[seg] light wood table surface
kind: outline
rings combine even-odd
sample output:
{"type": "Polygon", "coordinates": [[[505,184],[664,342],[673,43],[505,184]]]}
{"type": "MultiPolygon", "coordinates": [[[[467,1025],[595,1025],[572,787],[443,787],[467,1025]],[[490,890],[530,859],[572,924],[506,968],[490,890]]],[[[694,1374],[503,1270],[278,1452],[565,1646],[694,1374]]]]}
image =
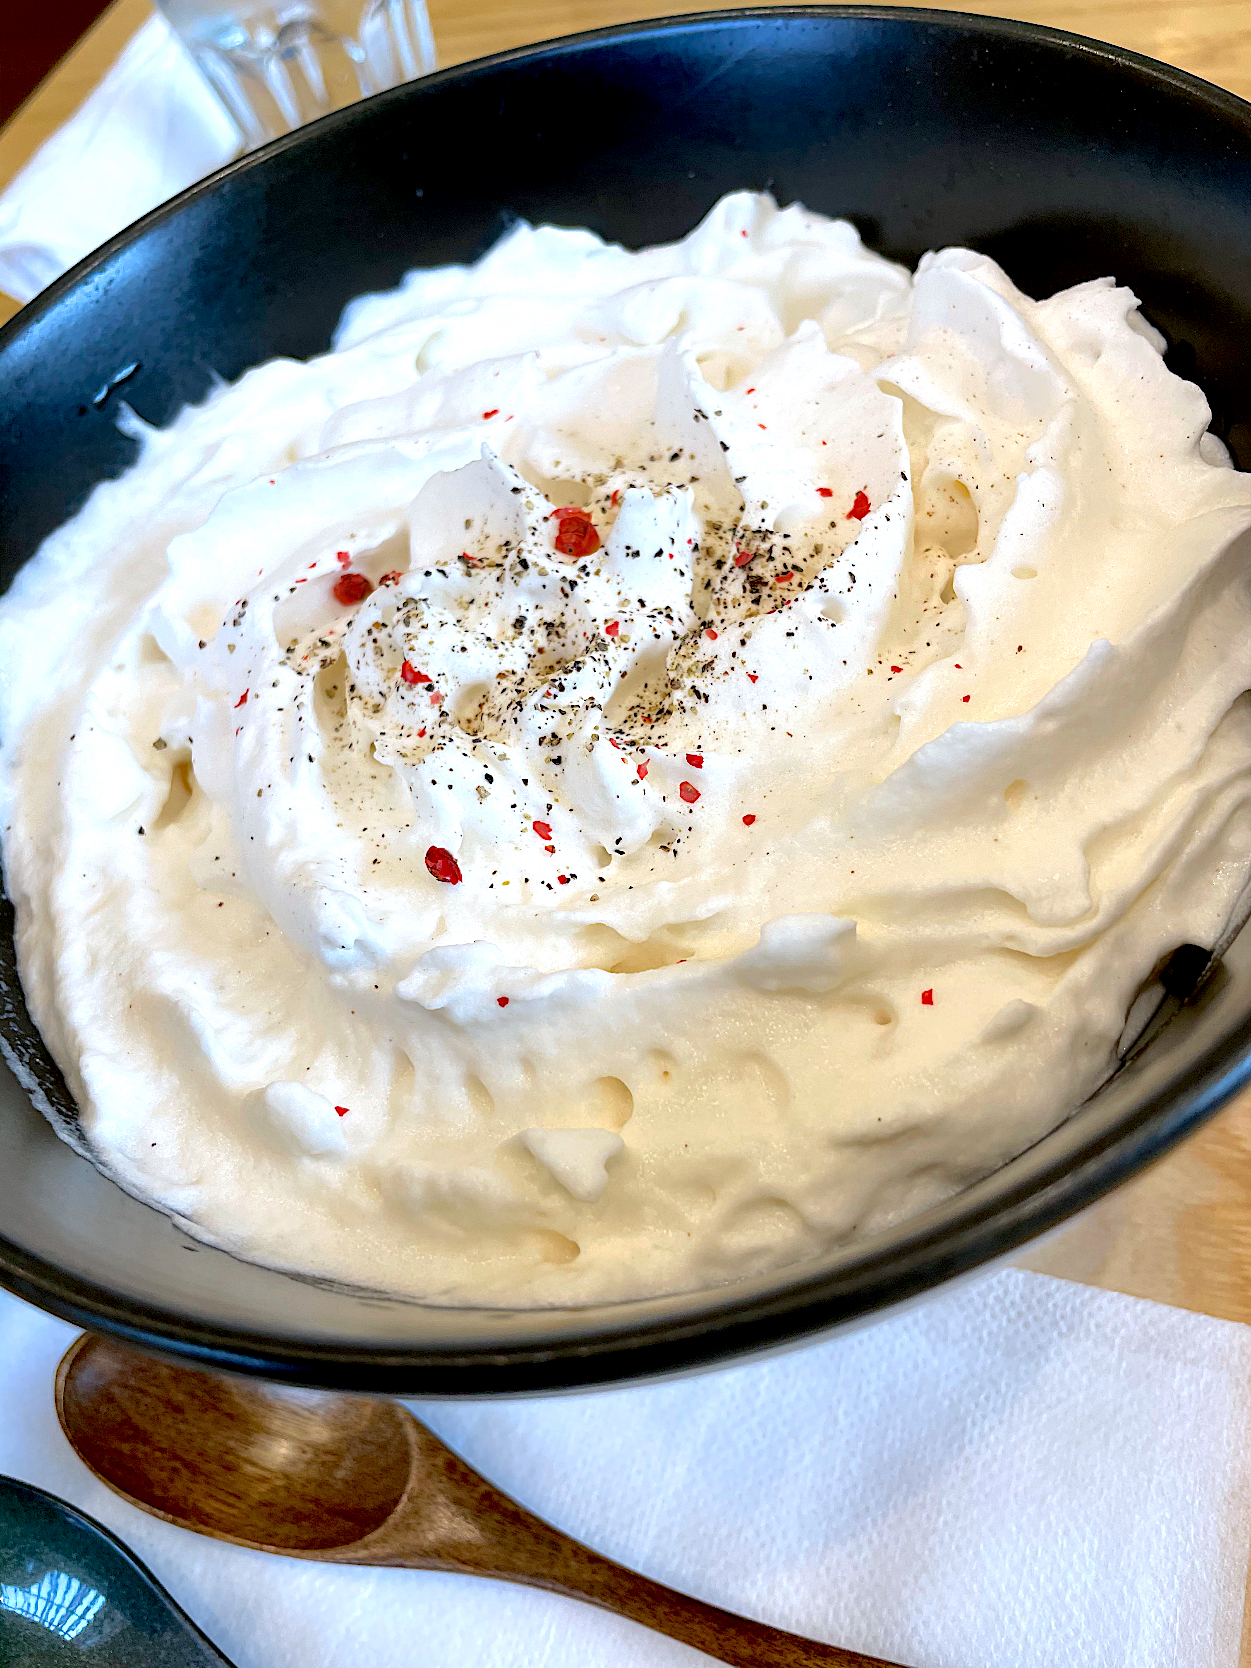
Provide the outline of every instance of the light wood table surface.
{"type": "MultiPolygon", "coordinates": [[[[1238,1321],[1251,1323],[1251,1093],[1243,1096],[1173,1154],[1019,1259],[1019,1265],[1238,1321]]],[[[1047,24],[1112,42],[1177,65],[1251,100],[1251,4],[1246,0],[1040,0],[1014,5],[1008,0],[967,0],[957,9],[1047,24]]],[[[428,0],[442,66],[575,31],[702,7],[694,0],[654,4],[644,0],[428,0]]],[[[74,110],[150,12],[150,0],[117,0],[0,132],[0,188],[74,110]]],[[[1251,1602],[1244,1617],[1242,1664],[1251,1668],[1251,1602]]],[[[0,293],[0,323],[18,308],[0,293]]]]}

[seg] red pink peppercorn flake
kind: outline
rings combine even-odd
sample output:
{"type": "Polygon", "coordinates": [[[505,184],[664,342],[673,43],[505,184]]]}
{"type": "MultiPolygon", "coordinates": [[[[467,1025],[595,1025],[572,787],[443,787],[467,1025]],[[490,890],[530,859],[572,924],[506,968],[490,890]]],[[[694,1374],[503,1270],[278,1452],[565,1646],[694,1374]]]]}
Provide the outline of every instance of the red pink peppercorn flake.
{"type": "Polygon", "coordinates": [[[613,638],[619,634],[620,624],[618,620],[613,620],[606,623],[604,630],[606,635],[613,638]]]}
{"type": "Polygon", "coordinates": [[[696,769],[702,769],[704,762],[703,754],[693,753],[687,753],[685,756],[689,766],[696,769]]]}
{"type": "Polygon", "coordinates": [[[833,489],[828,487],[817,487],[817,494],[826,498],[834,497],[833,489]]]}
{"type": "Polygon", "coordinates": [[[747,675],[750,681],[754,684],[758,679],[758,674],[753,674],[749,672],[745,675],[747,675]]]}
{"type": "Polygon", "coordinates": [[[716,641],[719,635],[717,631],[711,627],[707,627],[704,631],[705,637],[712,641],[716,641]]]}
{"type": "Polygon", "coordinates": [[[902,672],[904,669],[900,666],[891,664],[890,669],[891,673],[897,674],[902,672]]]}
{"type": "Polygon", "coordinates": [[[743,567],[750,563],[754,558],[755,552],[745,552],[740,549],[736,554],[734,560],[735,567],[743,567]]]}
{"type": "Polygon", "coordinates": [[[870,512],[871,506],[870,499],[863,490],[859,490],[856,494],[851,508],[847,513],[846,519],[862,520],[870,512]]]}
{"type": "Polygon", "coordinates": [[[680,785],[679,790],[681,798],[687,803],[694,804],[701,796],[700,791],[689,782],[683,781],[680,785]]]}
{"type": "Polygon", "coordinates": [[[449,884],[459,884],[463,877],[457,861],[447,849],[432,844],[425,853],[425,866],[432,877],[441,882],[449,884]]]}
{"type": "Polygon", "coordinates": [[[557,876],[558,884],[564,885],[569,883],[569,877],[562,874],[557,876]]]}
{"type": "Polygon", "coordinates": [[[340,550],[336,552],[336,558],[340,565],[346,568],[351,564],[351,552],[344,550],[340,550]]]}
{"type": "Polygon", "coordinates": [[[497,999],[497,1005],[503,1008],[507,1007],[511,999],[507,996],[499,996],[497,999]]]}
{"type": "Polygon", "coordinates": [[[933,1006],[933,989],[925,989],[921,994],[921,1005],[933,1006]]]}
{"type": "Polygon", "coordinates": [[[433,682],[429,675],[419,671],[405,658],[401,667],[401,677],[403,682],[410,685],[433,682]]]}
{"type": "Polygon", "coordinates": [[[558,530],[554,541],[556,550],[563,554],[580,557],[592,554],[600,548],[600,539],[587,510],[577,507],[563,507],[552,511],[552,517],[558,521],[558,530]]]}
{"type": "Polygon", "coordinates": [[[752,826],[757,819],[756,814],[744,814],[741,819],[743,824],[748,827],[752,826]]]}
{"type": "Polygon", "coordinates": [[[647,760],[642,760],[637,767],[637,774],[640,779],[645,779],[648,773],[649,764],[647,760]]]}
{"type": "Polygon", "coordinates": [[[350,1109],[345,1106],[336,1105],[334,1109],[340,1117],[347,1115],[350,1109]]]}
{"type": "Polygon", "coordinates": [[[370,580],[362,574],[352,573],[344,573],[336,582],[333,588],[333,594],[336,601],[345,606],[355,605],[366,599],[372,592],[373,586],[370,580]]]}
{"type": "Polygon", "coordinates": [[[962,703],[968,703],[971,699],[971,695],[967,694],[962,697],[962,703]]]}
{"type": "Polygon", "coordinates": [[[497,415],[499,408],[493,408],[483,412],[482,415],[483,420],[488,420],[497,415]]]}
{"type": "Polygon", "coordinates": [[[401,580],[402,576],[400,570],[392,570],[380,576],[379,583],[380,586],[388,586],[396,584],[401,580]]]}
{"type": "Polygon", "coordinates": [[[246,704],[249,696],[249,689],[245,688],[235,705],[236,710],[246,704]]]}
{"type": "Polygon", "coordinates": [[[532,824],[533,831],[543,840],[550,840],[552,833],[550,825],[546,821],[534,820],[532,824]]]}

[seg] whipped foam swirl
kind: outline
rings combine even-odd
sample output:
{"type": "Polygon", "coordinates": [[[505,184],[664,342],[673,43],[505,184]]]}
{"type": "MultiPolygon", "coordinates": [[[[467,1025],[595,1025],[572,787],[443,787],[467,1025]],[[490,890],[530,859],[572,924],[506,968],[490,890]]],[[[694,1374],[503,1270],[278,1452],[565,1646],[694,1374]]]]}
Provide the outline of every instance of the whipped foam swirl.
{"type": "Polygon", "coordinates": [[[144,439],[140,461],[49,540],[0,605],[6,872],[31,1007],[84,1112],[73,1138],[124,1185],[246,1257],[448,1301],[571,1302],[696,1286],[814,1254],[837,1237],[898,1218],[989,1170],[1054,1124],[1107,1076],[1136,995],[1177,943],[1215,944],[1247,877],[1251,640],[1245,574],[1251,481],[1231,469],[1199,390],[1171,375],[1131,293],[1101,279],[1034,303],[989,260],[959,249],[925,257],[915,277],[865,250],[851,226],[743,193],[725,199],[683,243],[631,254],[583,232],[519,227],[476,266],[426,271],[349,307],[332,352],[306,365],[274,360],[144,439]]]}

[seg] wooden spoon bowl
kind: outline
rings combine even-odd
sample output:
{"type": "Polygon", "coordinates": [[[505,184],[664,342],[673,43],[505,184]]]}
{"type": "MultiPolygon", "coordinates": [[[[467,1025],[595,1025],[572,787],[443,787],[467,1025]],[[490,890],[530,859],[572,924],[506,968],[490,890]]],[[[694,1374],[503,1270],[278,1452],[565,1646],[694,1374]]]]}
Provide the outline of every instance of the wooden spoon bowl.
{"type": "Polygon", "coordinates": [[[366,1539],[386,1523],[403,1499],[414,1460],[408,1425],[415,1423],[398,1404],[372,1398],[329,1395],[249,1382],[163,1362],[85,1333],[65,1355],[57,1375],[57,1405],[62,1427],[81,1458],[107,1485],[148,1511],[208,1536],[294,1553],[323,1554],[366,1539]]]}

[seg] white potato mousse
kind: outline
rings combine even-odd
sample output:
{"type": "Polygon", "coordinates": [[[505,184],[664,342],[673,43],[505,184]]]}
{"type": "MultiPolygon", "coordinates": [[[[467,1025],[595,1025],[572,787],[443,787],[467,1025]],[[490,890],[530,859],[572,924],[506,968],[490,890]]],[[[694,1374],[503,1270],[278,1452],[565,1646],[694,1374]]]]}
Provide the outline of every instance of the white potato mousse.
{"type": "Polygon", "coordinates": [[[622,1298],[708,1285],[796,1261],[947,1195],[1029,1145],[1106,1080],[1138,991],[1178,943],[1215,944],[1245,884],[1251,839],[1251,625],[1247,589],[1251,480],[1231,468],[1200,391],[1171,374],[1132,294],[1104,277],[1036,303],[983,256],[949,248],[909,273],[866,250],[849,224],[739,193],[678,244],[631,253],[579,231],[519,226],[475,266],[413,272],[397,291],[355,301],[323,358],[266,363],[142,439],[139,460],[47,541],[0,603],[3,856],[28,1004],[82,1111],[68,1135],[108,1174],[209,1241],[262,1264],[433,1300],[525,1306],[622,1298]]]}

